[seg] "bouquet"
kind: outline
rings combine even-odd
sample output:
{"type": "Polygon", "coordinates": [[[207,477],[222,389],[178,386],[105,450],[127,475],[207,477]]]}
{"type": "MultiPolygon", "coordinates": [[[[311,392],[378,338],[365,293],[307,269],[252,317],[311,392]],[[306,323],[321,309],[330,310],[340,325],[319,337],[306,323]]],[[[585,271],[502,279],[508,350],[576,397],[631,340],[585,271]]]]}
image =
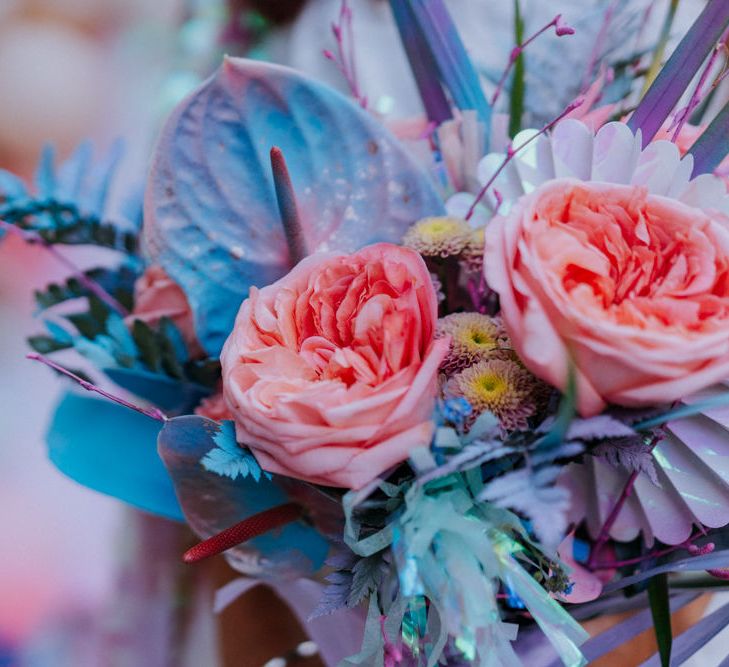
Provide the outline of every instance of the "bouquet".
{"type": "Polygon", "coordinates": [[[729,105],[702,121],[724,75],[729,4],[711,0],[662,68],[670,15],[656,49],[619,61],[597,50],[581,95],[535,129],[523,128],[525,119],[540,117],[524,96],[530,43],[559,38],[564,49],[575,30],[558,17],[526,38],[517,1],[516,46],[488,95],[441,0],[390,0],[426,114],[398,124],[370,109],[351,54],[352,14],[346,2],[333,29],[339,51],[326,53],[350,84],[353,100],[289,68],[228,57],[214,76],[180,103],[166,123],[153,156],[143,204],[135,199],[111,222],[106,196],[118,155],[92,169],[87,145],[57,170],[50,152],[41,159],[34,193],[9,173],[0,174],[2,227],[61,256],[59,245],[92,244],[115,250],[120,260],[115,266],[81,271],[35,295],[48,331],[29,340],[37,359],[106,400],[69,392],[58,407],[49,436],[50,457],[69,476],[147,511],[187,522],[202,541],[183,555],[188,564],[221,553],[246,578],[220,594],[223,602],[258,579],[272,584],[307,616],[323,657],[350,665],[582,665],[654,625],[661,664],[680,664],[729,621],[726,605],[672,641],[670,613],[729,577],[729,390],[729,197],[725,159],[729,150],[729,105]],[[578,621],[631,606],[646,609],[591,640],[578,621]],[[48,358],[66,350],[81,354],[94,370],[95,379],[48,358]],[[347,652],[345,639],[354,632],[361,648],[347,652]]]}

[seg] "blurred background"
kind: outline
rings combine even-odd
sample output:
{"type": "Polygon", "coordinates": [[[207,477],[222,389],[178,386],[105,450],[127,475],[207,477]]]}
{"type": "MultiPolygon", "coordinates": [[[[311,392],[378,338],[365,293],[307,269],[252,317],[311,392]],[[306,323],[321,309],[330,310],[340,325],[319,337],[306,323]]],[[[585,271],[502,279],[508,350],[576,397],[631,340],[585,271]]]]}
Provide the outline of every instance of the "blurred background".
{"type": "MultiPolygon", "coordinates": [[[[333,64],[322,56],[322,49],[333,47],[330,25],[339,12],[339,0],[230,0],[65,0],[0,0],[0,167],[30,179],[43,144],[52,142],[62,158],[87,137],[102,154],[120,136],[127,144],[122,180],[127,188],[142,188],[155,135],[171,107],[213,70],[224,52],[249,55],[294,65],[345,91],[347,87],[333,64]]],[[[60,387],[45,369],[25,361],[25,337],[39,327],[33,322],[32,291],[67,272],[41,249],[29,246],[13,236],[0,242],[0,526],[4,536],[0,556],[0,665],[102,665],[92,648],[77,640],[114,601],[115,577],[126,539],[127,516],[119,502],[86,489],[62,476],[45,458],[44,432],[60,387]],[[53,662],[62,653],[75,656],[67,662],[53,662]]],[[[420,106],[385,0],[352,0],[359,78],[376,111],[396,117],[418,113],[420,106]]],[[[511,3],[504,0],[453,0],[448,4],[481,71],[502,71],[512,47],[511,3]]],[[[540,26],[560,10],[573,26],[618,4],[612,0],[525,1],[527,19],[540,26]]],[[[641,3],[641,11],[650,11],[646,43],[655,35],[669,3],[665,1],[641,3]]],[[[679,36],[701,8],[700,0],[682,0],[674,31],[679,36]]],[[[81,266],[92,259],[80,248],[68,252],[81,266]]],[[[578,88],[580,76],[570,72],[578,88]]],[[[719,664],[709,658],[699,664],[719,664]]]]}

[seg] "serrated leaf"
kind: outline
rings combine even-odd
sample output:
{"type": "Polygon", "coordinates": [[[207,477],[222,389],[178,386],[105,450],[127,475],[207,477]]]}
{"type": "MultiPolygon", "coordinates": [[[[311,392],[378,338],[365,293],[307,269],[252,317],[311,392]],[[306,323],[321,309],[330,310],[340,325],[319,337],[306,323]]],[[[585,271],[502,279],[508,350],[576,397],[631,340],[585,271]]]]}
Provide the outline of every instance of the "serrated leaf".
{"type": "Polygon", "coordinates": [[[65,316],[76,328],[81,335],[86,338],[92,340],[97,336],[105,331],[103,324],[89,314],[89,313],[83,312],[85,313],[76,313],[65,316]]]}
{"type": "Polygon", "coordinates": [[[227,420],[220,423],[219,429],[213,437],[216,447],[208,451],[201,460],[203,467],[209,471],[233,479],[250,476],[256,481],[260,480],[263,471],[251,452],[237,442],[234,422],[227,420]]]}
{"type": "Polygon", "coordinates": [[[322,591],[322,595],[313,611],[312,611],[307,620],[312,620],[323,616],[332,614],[346,607],[351,588],[353,576],[350,572],[334,572],[324,577],[328,583],[322,591]]]}
{"type": "Polygon", "coordinates": [[[69,346],[73,344],[73,336],[65,329],[56,323],[50,320],[44,320],[44,324],[51,335],[58,343],[64,344],[69,346]]]}
{"type": "Polygon", "coordinates": [[[134,359],[138,353],[138,349],[125,321],[118,313],[110,312],[106,322],[106,330],[110,337],[114,340],[123,356],[134,359]]]}
{"type": "MultiPolygon", "coordinates": [[[[162,368],[167,374],[176,379],[180,379],[184,378],[184,370],[177,356],[177,350],[173,342],[165,333],[165,317],[160,323],[160,327],[157,333],[157,342],[161,354],[160,359],[162,368]]],[[[166,324],[170,325],[171,323],[168,319],[166,324]]]]}
{"type": "Polygon", "coordinates": [[[33,350],[41,354],[49,354],[61,350],[73,347],[73,343],[68,343],[59,341],[54,337],[42,335],[35,335],[27,338],[28,343],[33,350]]]}
{"type": "Polygon", "coordinates": [[[187,346],[179,329],[170,318],[163,317],[160,322],[160,334],[167,339],[174,350],[175,358],[182,363],[186,362],[189,358],[187,346]]]}
{"type": "Polygon", "coordinates": [[[353,576],[351,584],[351,589],[347,598],[347,606],[352,607],[358,606],[362,601],[370,596],[378,587],[382,579],[384,572],[382,557],[382,553],[377,553],[370,556],[359,559],[352,569],[353,576]]]}
{"type": "Polygon", "coordinates": [[[656,486],[660,486],[651,445],[645,442],[644,438],[640,436],[635,436],[630,438],[615,439],[608,442],[601,443],[592,449],[591,454],[597,456],[604,457],[613,467],[621,467],[630,472],[641,472],[646,474],[656,486]]]}
{"type": "Polygon", "coordinates": [[[146,366],[152,370],[157,372],[160,368],[161,356],[161,351],[154,332],[145,322],[137,319],[133,321],[132,330],[132,335],[139,351],[140,357],[146,366]]]}

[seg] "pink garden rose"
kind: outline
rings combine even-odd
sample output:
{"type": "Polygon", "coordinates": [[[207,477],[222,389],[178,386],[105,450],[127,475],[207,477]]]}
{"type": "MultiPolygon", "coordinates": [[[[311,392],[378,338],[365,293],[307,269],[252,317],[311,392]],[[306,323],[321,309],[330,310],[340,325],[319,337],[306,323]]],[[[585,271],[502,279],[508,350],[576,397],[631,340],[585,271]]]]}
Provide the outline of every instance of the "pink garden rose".
{"type": "Polygon", "coordinates": [[[412,448],[429,444],[433,428],[431,417],[436,393],[437,369],[448,350],[449,340],[434,338],[438,307],[429,274],[421,256],[409,249],[385,243],[369,246],[353,254],[319,254],[304,259],[286,277],[262,289],[253,288],[242,305],[221,356],[224,394],[235,419],[238,439],[252,449],[264,470],[331,486],[359,488],[390,467],[406,459],[412,448]]]}
{"type": "Polygon", "coordinates": [[[607,402],[628,406],[669,403],[729,376],[729,229],[710,214],[668,198],[649,194],[641,187],[560,179],[548,182],[520,200],[506,217],[497,218],[486,228],[485,272],[488,283],[500,296],[503,320],[519,356],[533,373],[557,387],[564,388],[571,356],[578,379],[578,409],[585,417],[599,412],[607,402]]]}
{"type": "Polygon", "coordinates": [[[135,299],[133,312],[129,320],[140,320],[151,326],[156,326],[163,317],[167,317],[177,326],[185,341],[192,356],[198,356],[202,350],[196,338],[192,312],[186,296],[181,287],[169,277],[162,267],[153,265],[148,267],[135,284],[135,299]]]}

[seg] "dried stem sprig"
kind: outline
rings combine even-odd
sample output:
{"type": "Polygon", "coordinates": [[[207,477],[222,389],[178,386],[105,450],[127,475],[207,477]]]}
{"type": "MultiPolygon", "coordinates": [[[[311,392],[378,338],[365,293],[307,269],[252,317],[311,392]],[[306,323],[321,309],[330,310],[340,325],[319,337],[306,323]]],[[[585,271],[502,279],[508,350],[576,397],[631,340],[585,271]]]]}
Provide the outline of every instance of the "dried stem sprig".
{"type": "Polygon", "coordinates": [[[552,20],[521,43],[516,45],[511,51],[507,65],[500,78],[495,91],[492,97],[491,104],[494,105],[502,92],[509,74],[511,70],[526,47],[535,40],[542,34],[552,28],[555,28],[555,34],[559,37],[574,34],[575,30],[562,22],[560,14],[557,14],[552,20]]]}
{"type": "Polygon", "coordinates": [[[85,390],[97,393],[106,399],[117,404],[132,410],[157,421],[164,422],[169,419],[162,411],[157,408],[144,408],[115,395],[80,377],[71,371],[56,363],[41,354],[31,353],[26,355],[26,358],[32,360],[40,362],[74,381],[85,390]]]}

